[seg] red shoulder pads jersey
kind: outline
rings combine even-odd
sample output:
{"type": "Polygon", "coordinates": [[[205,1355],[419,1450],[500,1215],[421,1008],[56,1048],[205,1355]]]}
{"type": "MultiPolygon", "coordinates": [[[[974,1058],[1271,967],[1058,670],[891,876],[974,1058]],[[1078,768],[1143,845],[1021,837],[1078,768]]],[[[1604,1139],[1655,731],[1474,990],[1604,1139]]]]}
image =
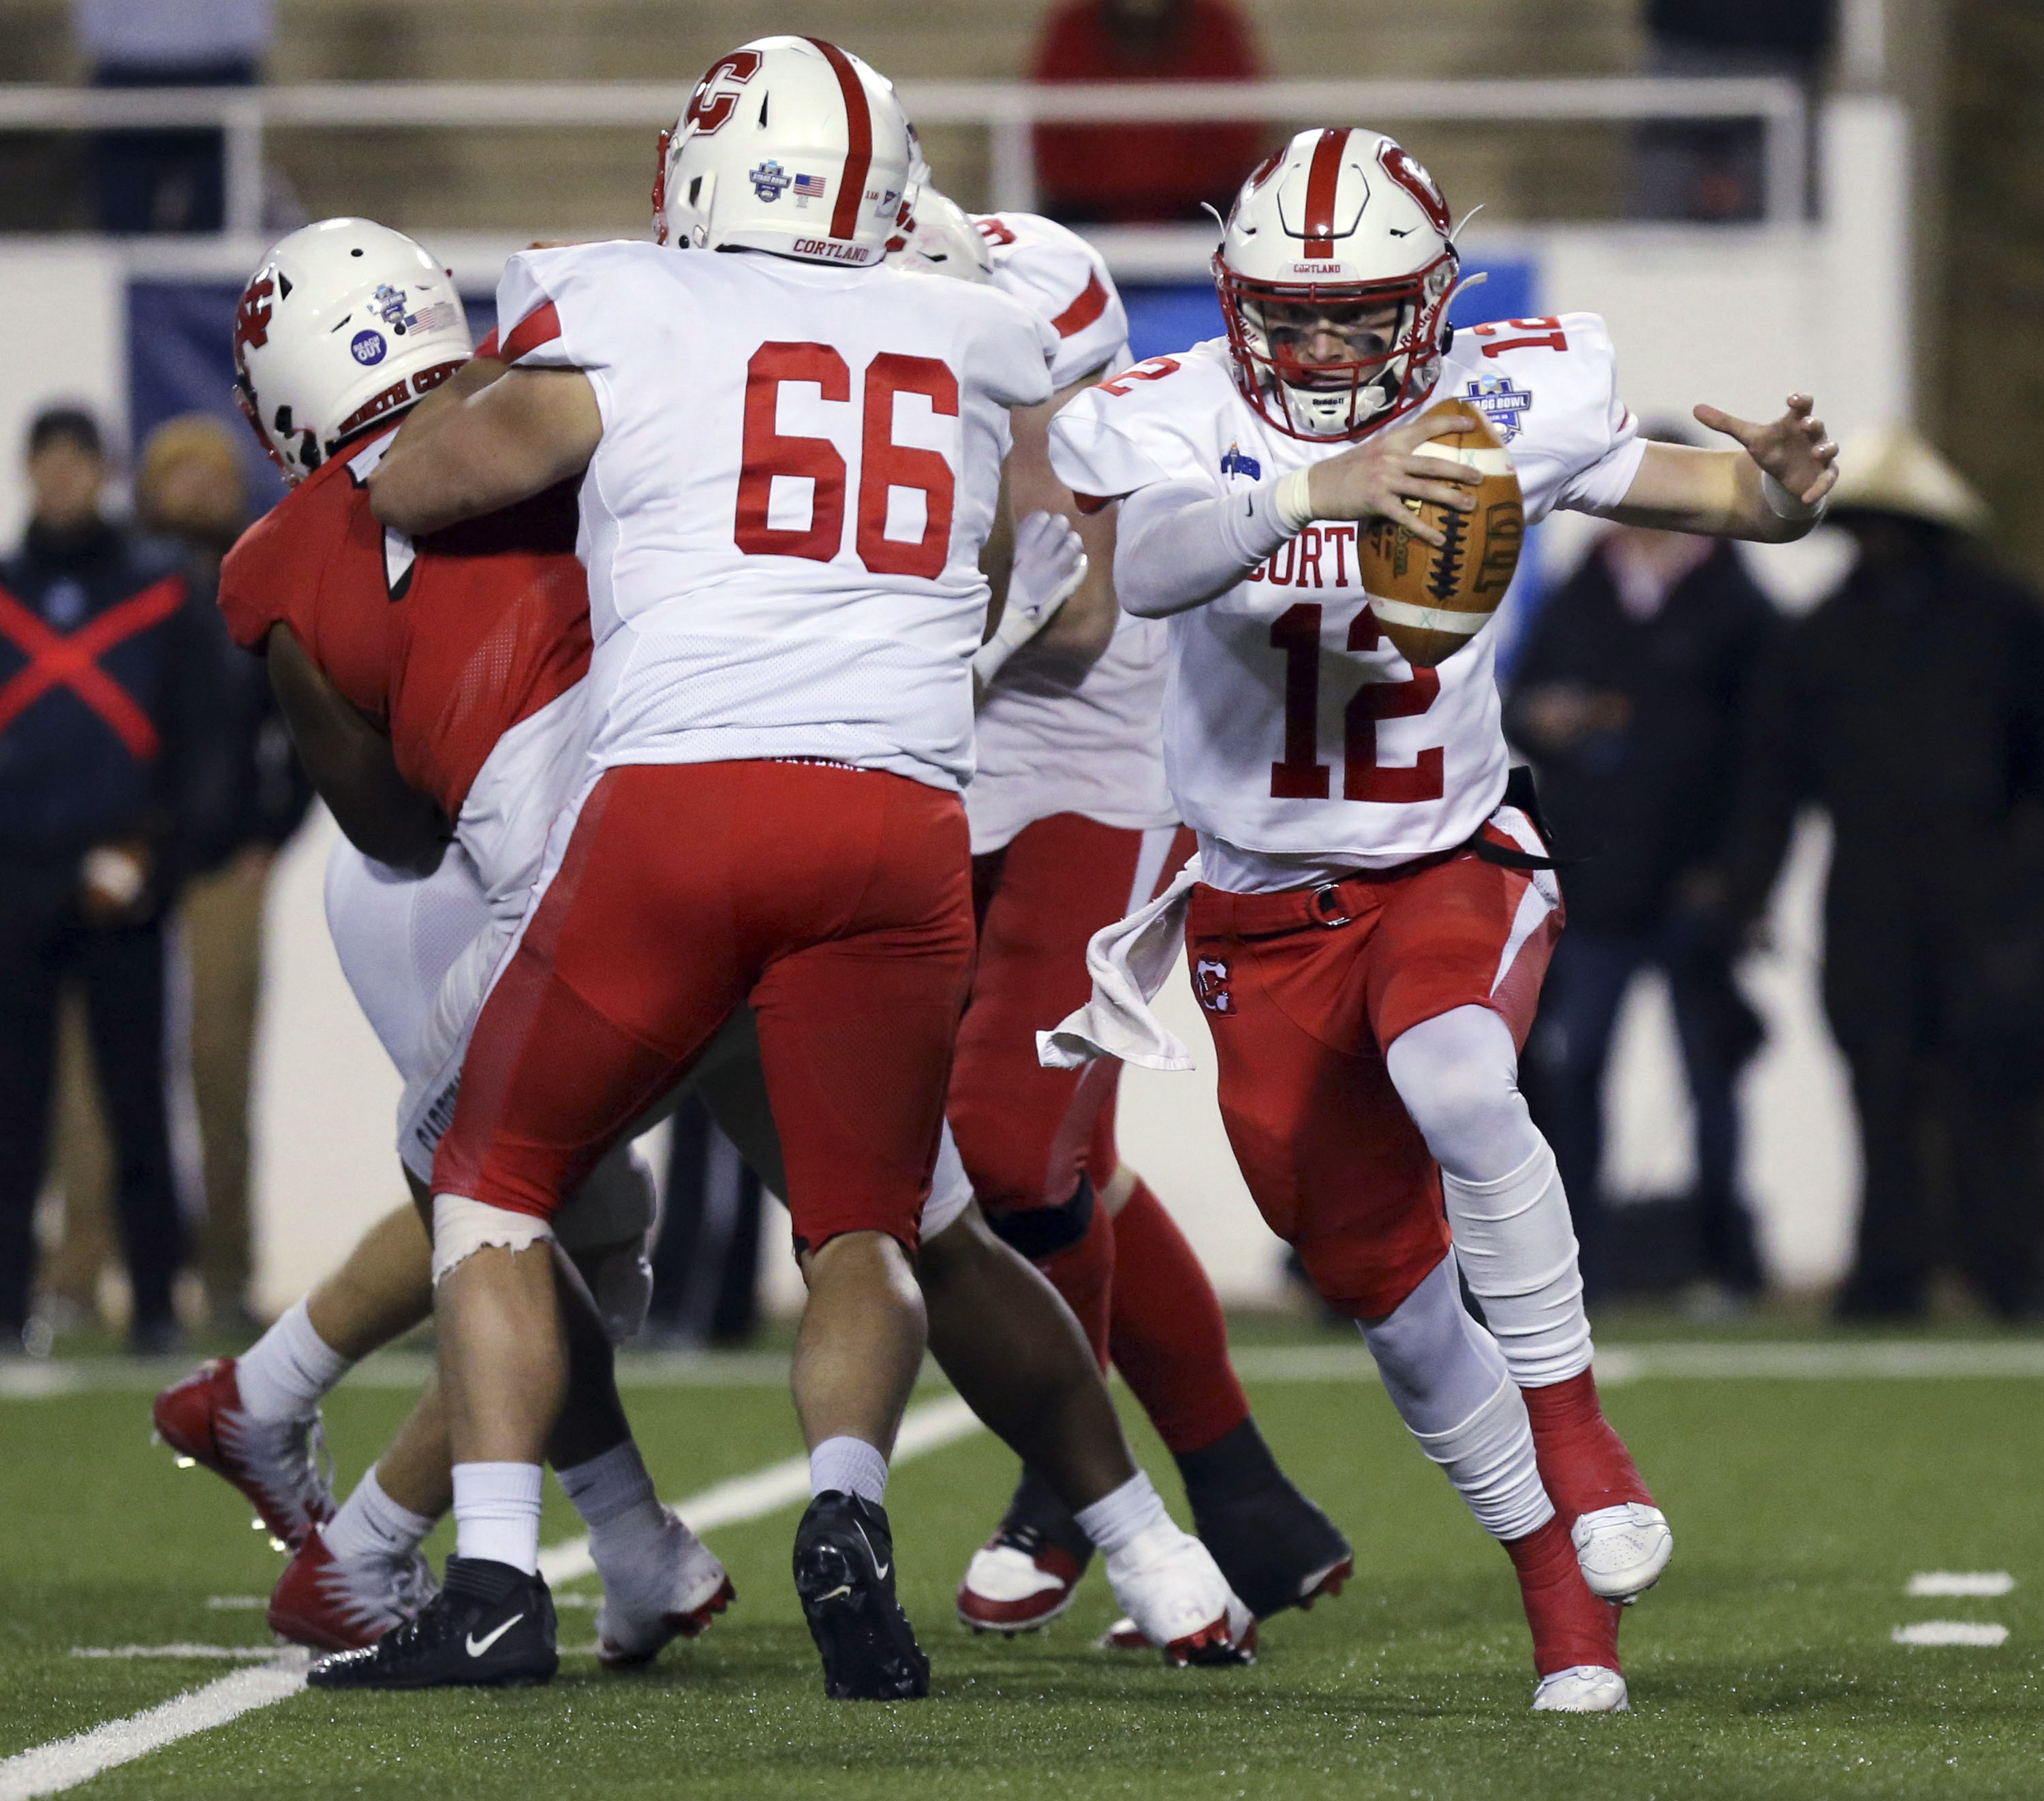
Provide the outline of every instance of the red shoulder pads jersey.
{"type": "Polygon", "coordinates": [[[388,434],[321,468],[244,535],[224,563],[218,600],[232,636],[245,649],[261,649],[273,624],[286,623],[318,667],[349,701],[389,730],[399,773],[455,818],[478,770],[504,732],[582,679],[592,649],[584,573],[574,553],[578,512],[572,483],[491,516],[415,540],[380,524],[371,511],[367,478],[390,442],[388,434]]]}

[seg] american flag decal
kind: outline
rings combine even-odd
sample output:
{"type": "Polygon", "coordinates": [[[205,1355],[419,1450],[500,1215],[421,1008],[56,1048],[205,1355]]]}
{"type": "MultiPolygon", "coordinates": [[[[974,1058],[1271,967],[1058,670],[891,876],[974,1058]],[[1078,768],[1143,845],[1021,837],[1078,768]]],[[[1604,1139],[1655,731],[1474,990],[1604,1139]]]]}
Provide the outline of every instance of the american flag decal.
{"type": "Polygon", "coordinates": [[[826,184],[824,177],[798,174],[795,178],[793,190],[797,198],[820,198],[824,195],[826,184]]]}

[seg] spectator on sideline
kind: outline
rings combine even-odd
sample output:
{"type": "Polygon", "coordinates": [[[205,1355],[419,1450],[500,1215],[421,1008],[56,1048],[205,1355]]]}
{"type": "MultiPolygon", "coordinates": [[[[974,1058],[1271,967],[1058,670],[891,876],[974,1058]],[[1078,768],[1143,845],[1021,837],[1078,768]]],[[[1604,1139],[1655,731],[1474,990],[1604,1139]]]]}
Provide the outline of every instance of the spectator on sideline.
{"type": "MultiPolygon", "coordinates": [[[[1535,616],[1515,670],[1505,715],[1508,732],[1535,768],[1542,804],[1564,854],[1585,856],[1561,874],[1569,918],[1551,964],[1531,1043],[1529,1098],[1558,1157],[1574,1216],[1586,1284],[1593,1295],[1612,1285],[1606,1204],[1600,1192],[1604,1077],[1619,1007],[1635,973],[1657,967],[1667,979],[1695,1120],[1696,1205],[1703,1277],[1732,1295],[1751,1295],[1762,1285],[1753,1227],[1737,1189],[1740,1133],[1735,1078],[1761,1040],[1761,1026],[1734,982],[1722,862],[1740,721],[1776,626],[1774,612],[1727,541],[1621,528],[1609,533],[1535,616]]],[[[1686,434],[1664,428],[1648,435],[1680,443],[1686,434]]]]}
{"type": "MultiPolygon", "coordinates": [[[[1819,77],[1835,31],[1837,0],[1646,0],[1644,12],[1650,44],[1646,73],[1672,78],[1786,77],[1799,85],[1813,111],[1819,77]]],[[[1766,213],[1765,122],[1754,118],[1654,122],[1642,125],[1635,135],[1633,210],[1638,217],[1708,223],[1752,222],[1766,213]]],[[[1798,195],[1793,209],[1802,212],[1806,196],[1798,195]]],[[[1806,152],[1814,146],[1814,134],[1806,133],[1806,152]]]]}
{"type": "MultiPolygon", "coordinates": [[[[1080,224],[1197,221],[1204,202],[1224,209],[1262,153],[1263,130],[1258,124],[1189,122],[1181,125],[1045,125],[1035,131],[1035,158],[1043,211],[1058,219],[1080,224]]],[[[1249,25],[1231,0],[1062,0],[1045,25],[1032,75],[1037,82],[1254,80],[1263,72],[1249,25]]]]}
{"type": "MultiPolygon", "coordinates": [[[[71,0],[74,34],[92,66],[92,85],[110,89],[249,86],[257,80],[274,29],[274,0],[71,0]]],[[[219,232],[225,220],[224,136],[218,129],[186,129],[100,132],[94,143],[94,163],[99,228],[116,234],[219,232]]]]}
{"type": "Polygon", "coordinates": [[[136,489],[140,523],[182,546],[200,616],[209,627],[217,663],[217,689],[231,759],[225,771],[231,783],[219,863],[196,875],[184,891],[179,911],[181,935],[190,972],[192,1074],[204,1157],[206,1217],[196,1258],[217,1323],[238,1328],[249,1323],[245,1296],[252,1269],[248,1192],[248,1106],[256,1018],[260,990],[263,908],[274,854],[302,823],[312,797],[275,701],[263,662],[234,647],[213,604],[221,559],[248,521],[247,481],[238,444],[220,419],[205,413],[182,416],[156,427],[144,444],[136,489]]]}
{"type": "Polygon", "coordinates": [[[1830,816],[1834,842],[1825,904],[1823,998],[1832,1030],[1852,1072],[1864,1182],[1854,1264],[1836,1305],[1845,1319],[1910,1320],[1926,1312],[1933,1273],[1953,1263],[2004,1319],[2034,1319],[2044,1296],[2044,609],[2033,591],[1987,564],[1966,539],[1985,524],[1985,507],[1939,454],[1904,427],[1846,446],[1831,516],[1858,541],[1859,561],[1832,596],[1788,628],[1765,676],[1746,762],[1732,901],[1742,917],[1758,917],[1801,804],[1820,805],[1830,816]]]}
{"type": "Polygon", "coordinates": [[[132,1342],[137,1351],[167,1352],[177,1344],[171,1285],[185,1254],[186,1192],[174,1157],[172,1108],[184,1074],[167,1045],[169,981],[165,923],[184,875],[217,839],[224,806],[210,639],[186,582],[168,559],[106,522],[99,508],[107,470],[98,426],[88,413],[60,407],[36,417],[27,441],[33,514],[22,548],[0,565],[0,1346],[21,1346],[29,1321],[35,1256],[33,1212],[47,1163],[59,997],[67,985],[79,985],[117,1159],[116,1204],[133,1298],[132,1342]]]}

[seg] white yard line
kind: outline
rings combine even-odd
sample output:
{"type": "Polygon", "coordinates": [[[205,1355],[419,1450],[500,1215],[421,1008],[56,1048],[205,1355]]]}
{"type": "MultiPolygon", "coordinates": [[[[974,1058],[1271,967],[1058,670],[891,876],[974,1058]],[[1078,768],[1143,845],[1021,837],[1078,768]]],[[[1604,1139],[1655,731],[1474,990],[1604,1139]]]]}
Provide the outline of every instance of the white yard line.
{"type": "Polygon", "coordinates": [[[1921,1573],[1911,1576],[1905,1592],[1911,1597],[1997,1597],[2010,1594],[2015,1584],[2012,1574],[2007,1572],[1939,1572],[1921,1573]]]}
{"type": "MultiPolygon", "coordinates": [[[[2044,1379],[2044,1338],[2004,1340],[1704,1341],[1606,1344],[1597,1354],[1598,1380],[1604,1384],[1649,1380],[2044,1379]]],[[[55,1399],[90,1391],[150,1393],[189,1372],[187,1361],[96,1358],[35,1362],[21,1359],[0,1360],[0,1401],[55,1399]]],[[[618,1383],[624,1390],[786,1386],[790,1361],[783,1353],[627,1353],[618,1357],[618,1383]]],[[[1374,1379],[1374,1368],[1359,1342],[1239,1347],[1233,1355],[1237,1370],[1255,1381],[1283,1383],[1374,1379]]],[[[433,1365],[419,1353],[380,1354],[349,1373],[351,1386],[402,1389],[421,1385],[433,1365]]]]}
{"type": "Polygon", "coordinates": [[[117,1647],[74,1647],[69,1654],[75,1658],[99,1660],[165,1659],[217,1659],[250,1661],[274,1660],[280,1654],[278,1645],[229,1646],[182,1642],[159,1645],[133,1645],[117,1647]]]}
{"type": "MultiPolygon", "coordinates": [[[[74,1649],[73,1657],[97,1659],[263,1658],[262,1667],[240,1671],[151,1709],[0,1761],[0,1801],[25,1801],[76,1787],[110,1768],[132,1761],[165,1745],[290,1697],[304,1686],[307,1657],[303,1652],[175,1643],[169,1645],[74,1649]]],[[[808,1459],[797,1456],[713,1486],[677,1503],[677,1510],[698,1532],[743,1523],[772,1515],[809,1498],[808,1459]]],[[[953,1396],[916,1405],[904,1418],[892,1462],[898,1465],[985,1429],[962,1400],[953,1396]]],[[[542,1551],[540,1567],[551,1583],[564,1583],[593,1572],[586,1538],[542,1551]]],[[[213,1597],[208,1605],[240,1606],[242,1597],[213,1597]]]]}
{"type": "MultiPolygon", "coordinates": [[[[799,1455],[716,1485],[672,1504],[675,1511],[697,1534],[769,1515],[809,1498],[807,1457],[799,1455]]],[[[894,1467],[986,1429],[960,1398],[953,1396],[913,1406],[904,1416],[890,1464],[894,1467]]],[[[551,1584],[564,1584],[594,1573],[587,1538],[582,1536],[541,1552],[540,1573],[551,1584]]]]}
{"type": "Polygon", "coordinates": [[[1896,1644],[1912,1646],[1946,1646],[1997,1647],[2006,1642],[2010,1632],[2004,1624],[1955,1621],[1925,1621],[1894,1627],[1890,1638],[1896,1644]]]}
{"type": "Polygon", "coordinates": [[[281,1701],[304,1688],[306,1655],[298,1650],[280,1654],[271,1649],[263,1666],[240,1671],[140,1713],[106,1722],[89,1731],[38,1747],[0,1761],[0,1801],[28,1801],[77,1787],[110,1768],[129,1763],[179,1740],[227,1723],[246,1713],[281,1701]]]}

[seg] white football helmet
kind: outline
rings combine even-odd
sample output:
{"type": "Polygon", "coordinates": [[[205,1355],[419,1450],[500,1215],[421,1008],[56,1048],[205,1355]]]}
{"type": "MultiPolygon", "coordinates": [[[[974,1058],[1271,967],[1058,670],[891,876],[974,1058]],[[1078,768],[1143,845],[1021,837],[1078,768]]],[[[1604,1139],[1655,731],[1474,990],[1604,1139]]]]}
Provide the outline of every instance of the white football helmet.
{"type": "Polygon", "coordinates": [[[991,281],[993,266],[987,240],[968,213],[953,200],[932,187],[924,185],[916,196],[912,217],[904,232],[889,241],[888,261],[909,272],[939,275],[984,283],[991,281]]]}
{"type": "Polygon", "coordinates": [[[1239,382],[1246,398],[1271,425],[1292,436],[1320,440],[1360,437],[1423,403],[1438,379],[1446,312],[1460,275],[1447,205],[1431,175],[1389,136],[1357,128],[1303,131],[1251,174],[1233,204],[1213,265],[1239,382]]]}
{"type": "Polygon", "coordinates": [[[652,203],[657,240],[683,248],[745,248],[854,267],[877,263],[908,215],[912,195],[911,132],[892,85],[859,58],[821,39],[777,35],[755,40],[718,60],[698,83],[676,125],[662,135],[652,203]]]}
{"type": "Polygon", "coordinates": [[[341,217],[303,227],[275,244],[244,289],[236,316],[232,348],[240,404],[271,456],[294,485],[320,467],[340,443],[371,424],[408,407],[458,370],[473,352],[465,310],[450,273],[410,237],[367,220],[341,217]]]}

